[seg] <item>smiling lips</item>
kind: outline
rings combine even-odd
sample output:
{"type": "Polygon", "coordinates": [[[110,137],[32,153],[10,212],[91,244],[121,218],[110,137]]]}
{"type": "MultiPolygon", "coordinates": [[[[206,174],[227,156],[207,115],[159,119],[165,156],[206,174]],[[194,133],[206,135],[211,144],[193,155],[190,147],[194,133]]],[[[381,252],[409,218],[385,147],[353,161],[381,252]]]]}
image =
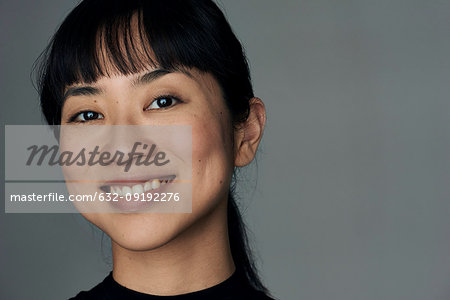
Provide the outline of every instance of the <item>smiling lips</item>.
{"type": "Polygon", "coordinates": [[[108,193],[114,193],[119,195],[117,196],[125,196],[128,194],[132,195],[133,194],[142,194],[142,193],[158,189],[165,184],[173,182],[176,176],[174,175],[167,176],[158,178],[153,178],[146,181],[142,180],[118,180],[110,181],[110,184],[104,185],[99,188],[108,193]]]}

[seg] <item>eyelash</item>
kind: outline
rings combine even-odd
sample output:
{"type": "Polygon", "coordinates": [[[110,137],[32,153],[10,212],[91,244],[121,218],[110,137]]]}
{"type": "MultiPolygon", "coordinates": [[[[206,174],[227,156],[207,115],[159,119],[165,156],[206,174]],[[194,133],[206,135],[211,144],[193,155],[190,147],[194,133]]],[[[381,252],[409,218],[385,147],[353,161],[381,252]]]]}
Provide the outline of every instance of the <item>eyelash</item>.
{"type": "Polygon", "coordinates": [[[92,121],[99,120],[99,119],[92,120],[88,120],[82,121],[84,120],[78,121],[76,120],[79,116],[85,113],[87,113],[91,112],[96,114],[99,115],[103,116],[102,119],[104,118],[103,114],[95,112],[96,111],[88,110],[83,110],[78,112],[69,118],[68,123],[84,123],[92,121]]]}
{"type": "Polygon", "coordinates": [[[176,104],[173,104],[167,107],[158,108],[161,109],[165,109],[169,108],[179,103],[182,103],[183,101],[179,99],[181,98],[168,94],[164,94],[166,95],[161,95],[157,97],[149,104],[145,110],[147,111],[150,110],[158,110],[156,109],[148,109],[151,105],[159,100],[165,99],[169,99],[174,100],[174,101],[176,104]]]}
{"type": "MultiPolygon", "coordinates": [[[[145,111],[156,110],[162,110],[167,109],[171,107],[180,103],[183,103],[183,101],[179,99],[179,97],[167,94],[168,95],[161,95],[155,98],[151,102],[145,109],[145,111]],[[166,107],[157,108],[149,109],[150,106],[154,103],[163,99],[170,99],[176,104],[171,104],[170,106],[166,107]]],[[[83,120],[79,121],[75,120],[81,115],[84,113],[92,112],[103,117],[100,119],[104,118],[103,114],[90,110],[84,110],[76,113],[69,118],[68,123],[84,123],[99,120],[101,119],[87,120],[83,120]]]]}

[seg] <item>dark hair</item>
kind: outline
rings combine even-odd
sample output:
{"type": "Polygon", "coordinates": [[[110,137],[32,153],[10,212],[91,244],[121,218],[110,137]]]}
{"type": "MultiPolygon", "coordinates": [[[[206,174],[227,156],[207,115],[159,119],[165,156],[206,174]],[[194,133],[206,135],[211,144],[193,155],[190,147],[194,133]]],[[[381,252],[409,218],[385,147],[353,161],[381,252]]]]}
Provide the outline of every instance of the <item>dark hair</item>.
{"type": "MultiPolygon", "coordinates": [[[[65,88],[71,84],[83,82],[89,83],[113,73],[126,75],[143,71],[150,66],[171,70],[178,70],[184,68],[192,68],[214,75],[220,88],[235,125],[247,119],[249,110],[249,100],[254,96],[247,61],[242,47],[221,11],[212,0],[84,0],[67,17],[59,28],[42,56],[39,72],[38,85],[42,110],[47,122],[52,125],[60,123],[65,88]]],[[[239,209],[230,189],[228,201],[228,226],[231,251],[237,272],[245,278],[255,289],[268,293],[258,275],[249,245],[244,224],[239,209]]]]}

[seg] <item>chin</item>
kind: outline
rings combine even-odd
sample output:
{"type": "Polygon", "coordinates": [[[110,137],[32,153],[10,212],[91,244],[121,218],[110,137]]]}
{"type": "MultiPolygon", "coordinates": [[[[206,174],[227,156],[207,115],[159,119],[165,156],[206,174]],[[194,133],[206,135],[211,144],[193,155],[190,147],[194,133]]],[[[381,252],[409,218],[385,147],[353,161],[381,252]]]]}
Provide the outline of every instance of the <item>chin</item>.
{"type": "Polygon", "coordinates": [[[144,214],[102,214],[85,216],[89,221],[95,224],[110,237],[113,242],[122,248],[132,251],[150,251],[161,247],[165,245],[175,238],[193,223],[192,214],[171,214],[167,213],[155,214],[156,213],[144,214]]]}
{"type": "Polygon", "coordinates": [[[113,242],[122,248],[131,251],[148,251],[155,250],[165,245],[172,240],[175,235],[167,234],[157,234],[150,236],[143,234],[142,235],[136,234],[132,234],[125,236],[124,235],[112,236],[111,238],[113,242]]]}
{"type": "Polygon", "coordinates": [[[216,210],[221,203],[226,203],[226,190],[220,185],[216,187],[215,193],[203,193],[204,196],[200,199],[193,200],[192,207],[192,213],[105,213],[101,214],[91,213],[84,213],[83,216],[90,222],[94,224],[107,234],[116,245],[124,249],[131,251],[148,251],[157,249],[180,237],[195,225],[205,219],[203,218],[216,210]],[[213,197],[218,194],[219,196],[213,197]]]}

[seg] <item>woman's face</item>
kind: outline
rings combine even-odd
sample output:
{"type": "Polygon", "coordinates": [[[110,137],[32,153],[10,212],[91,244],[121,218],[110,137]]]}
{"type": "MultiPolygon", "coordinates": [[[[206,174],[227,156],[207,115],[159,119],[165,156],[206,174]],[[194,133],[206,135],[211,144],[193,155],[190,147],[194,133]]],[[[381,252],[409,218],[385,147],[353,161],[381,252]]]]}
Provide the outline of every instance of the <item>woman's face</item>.
{"type": "MultiPolygon", "coordinates": [[[[114,242],[127,249],[134,250],[148,250],[156,248],[167,243],[217,207],[226,200],[235,162],[235,151],[233,146],[234,132],[230,114],[223,99],[219,85],[212,75],[193,70],[185,71],[161,72],[151,68],[145,72],[127,76],[102,77],[96,83],[75,85],[71,88],[80,88],[82,92],[70,93],[63,104],[61,125],[75,124],[84,126],[95,125],[191,125],[192,132],[192,213],[141,213],[137,212],[117,213],[82,213],[84,217],[108,234],[114,242]],[[163,94],[165,100],[160,99],[163,94]]],[[[93,182],[86,187],[86,194],[105,192],[98,183],[93,182]]]]}

